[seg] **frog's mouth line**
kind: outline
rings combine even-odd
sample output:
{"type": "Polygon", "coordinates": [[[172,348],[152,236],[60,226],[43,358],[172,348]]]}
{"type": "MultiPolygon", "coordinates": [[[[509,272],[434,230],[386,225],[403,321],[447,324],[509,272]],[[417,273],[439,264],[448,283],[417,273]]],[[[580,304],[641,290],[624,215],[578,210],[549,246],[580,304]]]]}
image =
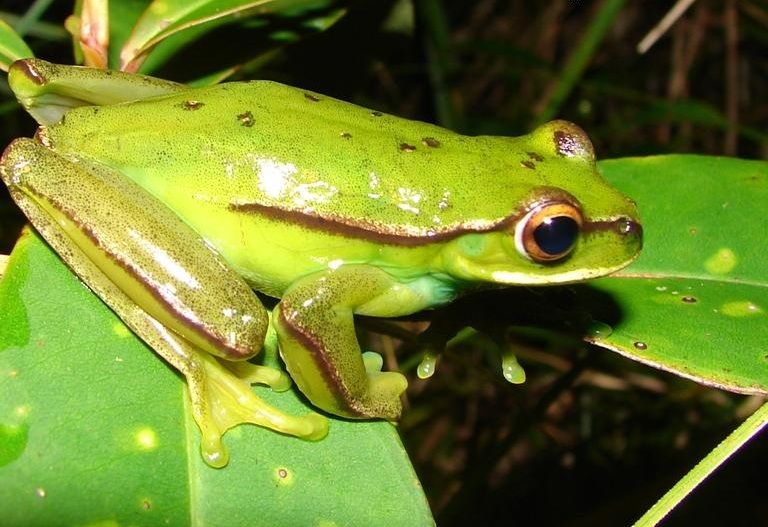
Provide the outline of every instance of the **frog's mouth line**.
{"type": "Polygon", "coordinates": [[[639,254],[639,252],[626,261],[614,266],[606,267],[595,267],[587,269],[576,269],[563,273],[551,275],[538,275],[528,272],[492,271],[490,274],[491,279],[496,283],[502,284],[532,286],[574,283],[601,277],[611,274],[626,267],[636,259],[639,254]]]}

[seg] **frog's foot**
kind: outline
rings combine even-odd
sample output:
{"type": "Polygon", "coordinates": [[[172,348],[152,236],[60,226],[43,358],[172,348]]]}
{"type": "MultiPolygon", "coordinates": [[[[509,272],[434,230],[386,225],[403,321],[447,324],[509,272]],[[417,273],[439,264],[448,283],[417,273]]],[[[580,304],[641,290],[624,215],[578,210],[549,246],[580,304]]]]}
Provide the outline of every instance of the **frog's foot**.
{"type": "Polygon", "coordinates": [[[408,385],[406,377],[398,372],[382,371],[383,365],[383,359],[381,355],[375,352],[368,351],[362,353],[363,362],[368,381],[368,388],[373,397],[369,398],[364,405],[367,412],[372,412],[372,417],[380,417],[396,421],[400,416],[402,409],[400,398],[408,385]]]}
{"type": "Polygon", "coordinates": [[[277,391],[283,391],[290,386],[290,381],[284,373],[274,368],[255,365],[245,362],[229,363],[206,354],[199,354],[191,371],[184,372],[187,378],[193,416],[201,432],[201,451],[206,462],[215,467],[224,467],[228,461],[228,454],[222,442],[222,437],[227,430],[240,424],[249,423],[308,440],[317,440],[327,436],[328,420],[315,412],[303,416],[291,416],[263,401],[252,391],[251,383],[267,384],[277,391]]]}

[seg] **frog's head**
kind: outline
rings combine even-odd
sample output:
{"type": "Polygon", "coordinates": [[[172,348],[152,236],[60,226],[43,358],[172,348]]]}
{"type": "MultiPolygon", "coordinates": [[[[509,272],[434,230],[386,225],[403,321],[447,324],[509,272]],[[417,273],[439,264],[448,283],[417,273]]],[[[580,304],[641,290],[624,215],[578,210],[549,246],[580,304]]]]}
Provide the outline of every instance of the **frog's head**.
{"type": "Polygon", "coordinates": [[[607,183],[598,172],[591,141],[579,127],[564,121],[553,121],[540,127],[527,137],[531,167],[525,165],[536,177],[515,188],[514,207],[509,216],[486,232],[467,232],[453,239],[450,250],[449,272],[460,278],[504,284],[523,284],[532,285],[576,282],[609,274],[626,266],[637,257],[642,245],[642,231],[635,203],[607,183]]]}

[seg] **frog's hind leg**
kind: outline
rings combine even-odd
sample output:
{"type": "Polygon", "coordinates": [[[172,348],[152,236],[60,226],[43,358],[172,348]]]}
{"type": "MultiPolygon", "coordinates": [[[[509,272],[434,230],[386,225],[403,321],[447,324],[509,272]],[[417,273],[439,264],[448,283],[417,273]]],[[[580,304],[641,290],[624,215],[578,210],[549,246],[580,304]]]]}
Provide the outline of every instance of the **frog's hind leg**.
{"type": "Polygon", "coordinates": [[[327,419],[314,412],[304,416],[291,416],[270,405],[258,397],[249,386],[255,383],[268,385],[276,391],[283,391],[291,385],[285,373],[276,369],[244,362],[231,362],[200,352],[154,319],[145,315],[155,331],[151,336],[146,333],[142,337],[154,350],[185,376],[190,397],[192,414],[201,432],[201,451],[207,463],[215,467],[222,467],[228,463],[228,454],[220,439],[228,429],[241,424],[250,423],[283,433],[311,440],[321,439],[327,434],[328,426],[327,419]]]}

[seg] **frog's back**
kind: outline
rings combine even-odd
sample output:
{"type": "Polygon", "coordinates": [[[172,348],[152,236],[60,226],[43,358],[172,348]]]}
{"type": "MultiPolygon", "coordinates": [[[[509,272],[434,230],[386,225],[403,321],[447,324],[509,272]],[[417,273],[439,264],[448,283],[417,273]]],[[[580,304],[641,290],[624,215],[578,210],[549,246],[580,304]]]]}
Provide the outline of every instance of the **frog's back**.
{"type": "MultiPolygon", "coordinates": [[[[563,163],[574,164],[558,147],[557,129],[549,130],[540,138],[467,137],[436,126],[394,117],[321,95],[267,81],[254,81],[186,91],[180,94],[115,106],[83,108],[67,114],[65,122],[47,131],[56,149],[71,148],[122,170],[165,202],[172,202],[171,194],[185,194],[197,201],[218,202],[240,213],[318,224],[356,235],[411,240],[492,228],[524,207],[525,196],[536,186],[559,186],[563,163]]],[[[591,169],[591,152],[586,141],[584,156],[591,169]]],[[[580,133],[565,123],[562,133],[580,133]]],[[[601,180],[580,182],[586,187],[601,180]]]]}

